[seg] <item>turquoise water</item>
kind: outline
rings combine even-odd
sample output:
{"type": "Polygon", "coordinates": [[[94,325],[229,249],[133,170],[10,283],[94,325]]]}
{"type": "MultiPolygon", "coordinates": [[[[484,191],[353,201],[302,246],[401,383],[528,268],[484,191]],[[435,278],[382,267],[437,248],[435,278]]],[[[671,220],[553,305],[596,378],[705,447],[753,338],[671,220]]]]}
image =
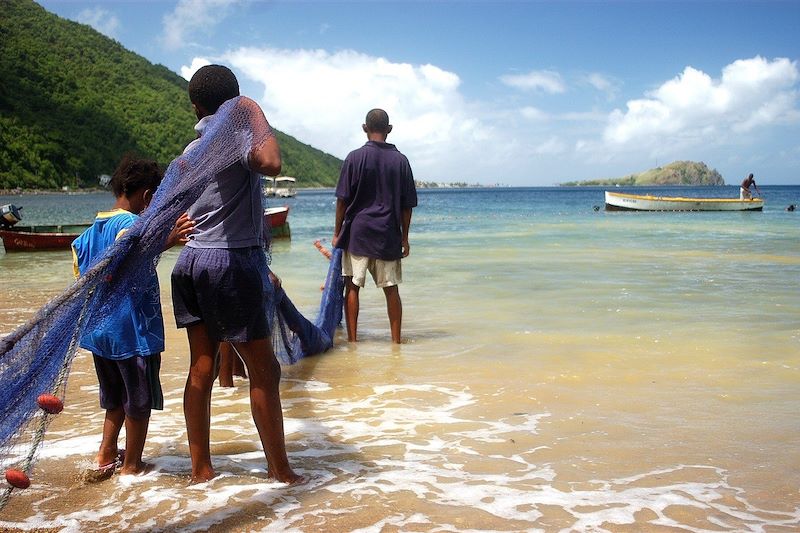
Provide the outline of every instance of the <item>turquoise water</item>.
{"type": "MultiPolygon", "coordinates": [[[[215,389],[212,451],[219,478],[201,486],[187,486],[188,456],[181,406],[187,356],[184,334],[169,327],[162,374],[167,408],[153,415],[146,456],[157,471],[137,479],[116,477],[98,486],[74,481],[93,459],[102,420],[90,358],[83,353],[75,362],[66,408],[51,431],[30,490],[15,497],[0,517],[0,527],[37,527],[67,530],[180,529],[299,531],[663,531],[791,531],[800,529],[800,234],[800,212],[784,211],[789,204],[800,204],[800,187],[764,186],[765,211],[752,213],[631,213],[603,211],[603,189],[528,188],[421,191],[411,230],[411,256],[403,263],[404,345],[391,347],[382,292],[369,286],[362,291],[359,344],[350,345],[340,336],[333,352],[284,368],[284,406],[289,453],[295,468],[313,478],[303,489],[264,482],[264,459],[250,419],[245,380],[232,389],[215,389]]],[[[300,308],[313,317],[327,264],[311,243],[318,238],[330,239],[335,202],[331,190],[304,191],[289,201],[292,239],[274,242],[271,264],[300,308]]],[[[8,332],[69,283],[70,252],[0,254],[0,332],[8,332]]],[[[101,194],[0,197],[0,203],[23,205],[26,223],[83,222],[110,204],[110,195],[101,194]]],[[[644,189],[662,195],[736,197],[737,187],[644,189]]],[[[166,323],[171,324],[168,276],[177,252],[166,252],[159,267],[166,323]]]]}

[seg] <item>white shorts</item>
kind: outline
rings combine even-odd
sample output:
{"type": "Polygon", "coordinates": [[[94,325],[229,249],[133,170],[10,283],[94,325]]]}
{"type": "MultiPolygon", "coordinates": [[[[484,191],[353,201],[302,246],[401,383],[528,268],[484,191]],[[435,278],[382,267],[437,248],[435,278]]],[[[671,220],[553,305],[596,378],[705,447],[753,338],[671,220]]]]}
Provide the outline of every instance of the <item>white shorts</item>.
{"type": "Polygon", "coordinates": [[[400,259],[388,261],[361,256],[353,255],[346,251],[342,255],[342,275],[346,277],[352,277],[352,282],[359,287],[365,287],[366,274],[368,270],[378,288],[383,288],[398,285],[402,282],[402,271],[400,259]]]}
{"type": "Polygon", "coordinates": [[[747,200],[752,198],[752,196],[751,192],[743,187],[740,187],[740,200],[747,200]]]}

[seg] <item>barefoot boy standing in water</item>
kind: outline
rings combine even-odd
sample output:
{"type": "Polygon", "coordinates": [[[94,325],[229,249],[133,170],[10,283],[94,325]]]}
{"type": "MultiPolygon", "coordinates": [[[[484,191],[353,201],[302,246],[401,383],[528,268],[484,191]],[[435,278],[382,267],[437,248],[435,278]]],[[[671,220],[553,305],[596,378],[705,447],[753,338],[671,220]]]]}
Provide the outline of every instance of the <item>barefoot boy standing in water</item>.
{"type": "MultiPolygon", "coordinates": [[[[173,302],[177,326],[187,329],[191,362],[184,395],[184,408],[194,482],[208,481],[215,476],[210,453],[210,405],[220,343],[229,341],[242,357],[249,373],[251,411],[267,460],[269,477],[285,483],[298,483],[304,479],[289,466],[285,445],[282,409],[279,392],[281,368],[273,352],[266,307],[274,296],[274,289],[268,277],[267,259],[263,249],[263,209],[260,175],[276,176],[281,170],[281,156],[276,137],[270,134],[267,139],[214,177],[210,184],[187,212],[197,225],[172,272],[173,302]]],[[[198,70],[189,82],[189,96],[199,121],[195,128],[201,137],[219,108],[226,101],[239,96],[238,80],[228,68],[218,65],[208,65],[198,70]]],[[[253,126],[270,128],[259,108],[256,119],[264,122],[253,126]]],[[[198,148],[192,142],[184,153],[198,148]]],[[[258,106],[251,99],[245,105],[258,106]]]]}
{"type": "MultiPolygon", "coordinates": [[[[119,306],[117,314],[109,319],[107,327],[87,334],[80,339],[80,346],[92,352],[100,389],[100,405],[106,410],[102,440],[97,457],[98,468],[92,472],[90,480],[97,481],[110,477],[120,465],[122,474],[139,474],[147,467],[141,460],[152,409],[163,410],[163,399],[159,376],[161,353],[164,349],[164,331],[158,280],[154,264],[145,285],[147,293],[140,306],[134,307],[130,299],[119,306]],[[118,449],[118,439],[123,423],[126,430],[126,454],[118,449]]],[[[72,243],[75,276],[79,277],[120,237],[134,224],[139,215],[148,205],[163,176],[157,162],[124,157],[110,181],[116,200],[112,211],[99,212],[93,224],[72,243]]],[[[184,215],[179,219],[168,238],[166,248],[181,242],[192,229],[191,221],[184,215]]]]}
{"type": "Polygon", "coordinates": [[[357,329],[359,310],[359,289],[365,285],[367,271],[371,274],[376,285],[382,288],[385,294],[392,341],[401,344],[402,308],[398,285],[402,282],[401,260],[410,254],[409,230],[413,208],[417,206],[417,195],[412,171],[407,158],[392,144],[385,142],[392,129],[387,112],[381,109],[372,109],[367,115],[362,128],[368,139],[366,144],[348,154],[342,167],[336,190],[337,199],[333,241],[333,246],[343,249],[342,272],[345,279],[345,297],[344,310],[349,342],[358,341],[357,329]]]}

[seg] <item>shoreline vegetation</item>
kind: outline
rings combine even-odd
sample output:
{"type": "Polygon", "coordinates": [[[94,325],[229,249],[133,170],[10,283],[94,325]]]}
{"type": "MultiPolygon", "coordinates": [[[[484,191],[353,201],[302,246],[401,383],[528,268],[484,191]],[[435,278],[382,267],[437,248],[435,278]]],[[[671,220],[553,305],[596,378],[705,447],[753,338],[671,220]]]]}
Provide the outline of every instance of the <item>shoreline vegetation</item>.
{"type": "Polygon", "coordinates": [[[676,161],[667,165],[642,172],[632,174],[619,178],[596,179],[590,180],[565,182],[559,185],[564,187],[589,186],[661,186],[665,185],[708,186],[725,186],[725,181],[719,172],[715,169],[709,168],[704,162],[682,161],[676,161]]]}
{"type": "MultiPolygon", "coordinates": [[[[96,189],[100,176],[111,174],[124,154],[129,152],[158,162],[165,168],[196,135],[193,128],[197,120],[188,98],[186,80],[162,65],[154,64],[87,25],[61,18],[30,0],[4,0],[0,26],[2,45],[0,64],[3,80],[0,90],[0,187],[3,191],[34,190],[69,192],[96,189]]],[[[340,159],[311,146],[284,132],[274,129],[281,148],[284,172],[314,186],[335,186],[342,163],[340,159]]]]}
{"type": "Polygon", "coordinates": [[[416,188],[474,188],[503,187],[510,187],[507,185],[498,183],[489,185],[476,183],[471,184],[464,182],[437,182],[417,180],[415,182],[416,188]]]}

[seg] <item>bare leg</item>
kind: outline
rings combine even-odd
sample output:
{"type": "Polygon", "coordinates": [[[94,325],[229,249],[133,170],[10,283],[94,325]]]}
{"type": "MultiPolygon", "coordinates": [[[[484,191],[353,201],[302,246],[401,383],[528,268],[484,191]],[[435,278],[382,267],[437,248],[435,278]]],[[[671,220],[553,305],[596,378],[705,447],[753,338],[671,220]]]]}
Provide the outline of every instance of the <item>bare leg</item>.
{"type": "Polygon", "coordinates": [[[222,342],[219,347],[219,385],[222,387],[233,387],[234,363],[234,359],[239,357],[234,352],[233,348],[228,342],[222,342]]]}
{"type": "Polygon", "coordinates": [[[232,371],[233,375],[238,377],[247,378],[247,374],[242,360],[240,355],[233,349],[234,354],[233,361],[233,367],[232,371]]]}
{"type": "Polygon", "coordinates": [[[234,387],[233,376],[238,376],[244,378],[248,378],[240,355],[230,343],[222,342],[219,348],[219,384],[223,387],[234,387]]]}
{"type": "Polygon", "coordinates": [[[349,342],[357,342],[357,330],[359,310],[359,286],[352,282],[352,277],[345,277],[345,296],[344,309],[349,342]]]}
{"type": "Polygon", "coordinates": [[[281,369],[272,349],[271,340],[269,338],[234,344],[244,360],[250,377],[250,399],[252,416],[259,434],[268,464],[268,476],[282,482],[296,484],[304,481],[303,476],[296,474],[290,466],[286,451],[282,409],[279,390],[281,369]]]}
{"type": "Polygon", "coordinates": [[[125,418],[124,407],[120,406],[112,410],[106,410],[106,413],[103,428],[103,435],[99,451],[96,457],[98,465],[102,467],[113,463],[116,459],[119,452],[118,447],[118,438],[125,418]]]}
{"type": "Polygon", "coordinates": [[[126,439],[126,451],[121,473],[124,474],[137,474],[143,472],[147,466],[142,461],[142,455],[149,424],[149,417],[140,419],[135,419],[128,416],[125,417],[126,439]]]}
{"type": "Polygon", "coordinates": [[[383,288],[387,304],[387,311],[389,319],[392,338],[393,343],[401,344],[402,307],[402,305],[398,285],[383,288]]]}
{"type": "Polygon", "coordinates": [[[210,410],[211,392],[215,378],[218,343],[209,338],[205,325],[201,323],[187,328],[191,358],[190,369],[185,388],[184,399],[184,409],[192,468],[192,481],[196,483],[211,480],[215,475],[211,462],[210,447],[210,410]]]}

